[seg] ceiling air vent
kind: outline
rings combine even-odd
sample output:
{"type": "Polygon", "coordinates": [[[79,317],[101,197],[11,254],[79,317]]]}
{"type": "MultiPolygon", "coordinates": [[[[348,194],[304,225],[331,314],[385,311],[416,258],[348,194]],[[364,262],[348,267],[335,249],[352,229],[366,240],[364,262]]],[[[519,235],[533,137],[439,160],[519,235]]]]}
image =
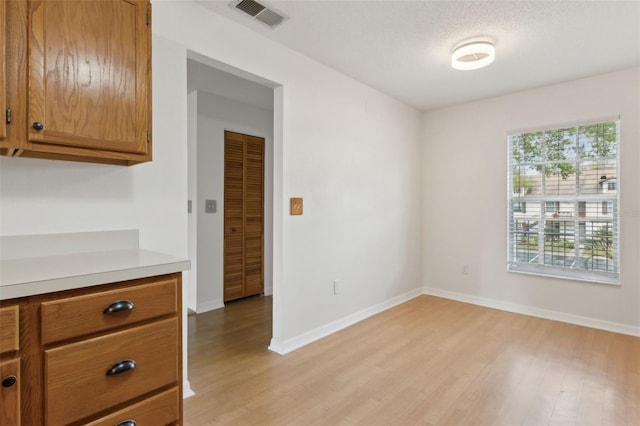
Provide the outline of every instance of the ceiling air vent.
{"type": "Polygon", "coordinates": [[[261,4],[254,0],[241,0],[232,5],[236,9],[240,10],[253,17],[257,20],[273,28],[274,27],[282,23],[285,19],[285,17],[271,9],[261,4]]]}

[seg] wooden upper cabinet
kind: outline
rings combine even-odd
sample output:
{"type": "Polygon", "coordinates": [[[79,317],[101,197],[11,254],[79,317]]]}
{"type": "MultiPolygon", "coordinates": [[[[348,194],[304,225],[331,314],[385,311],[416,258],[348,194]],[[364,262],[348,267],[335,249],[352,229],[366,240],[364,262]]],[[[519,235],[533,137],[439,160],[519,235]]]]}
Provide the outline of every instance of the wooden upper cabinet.
{"type": "Polygon", "coordinates": [[[150,67],[149,17],[149,2],[141,0],[79,1],[44,0],[31,2],[29,74],[28,137],[30,141],[143,154],[147,154],[147,142],[150,137],[148,100],[150,67]]]}
{"type": "Polygon", "coordinates": [[[6,25],[6,1],[0,1],[0,22],[2,26],[0,30],[0,55],[1,53],[0,62],[0,105],[3,115],[0,120],[0,141],[6,139],[7,133],[7,110],[7,98],[6,93],[7,89],[6,74],[6,57],[7,53],[6,48],[6,40],[7,36],[6,25]]]}
{"type": "Polygon", "coordinates": [[[0,38],[0,47],[3,51],[0,75],[0,101],[5,108],[12,108],[12,121],[8,125],[4,119],[0,131],[0,155],[98,162],[127,165],[151,161],[151,5],[149,0],[1,0],[0,5],[0,19],[3,23],[0,38]]]}

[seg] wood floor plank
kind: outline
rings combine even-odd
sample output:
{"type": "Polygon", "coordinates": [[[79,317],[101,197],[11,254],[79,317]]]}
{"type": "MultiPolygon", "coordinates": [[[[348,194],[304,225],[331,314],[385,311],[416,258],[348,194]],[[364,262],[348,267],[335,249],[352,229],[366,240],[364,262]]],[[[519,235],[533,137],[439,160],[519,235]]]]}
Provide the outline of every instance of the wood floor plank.
{"type": "Polygon", "coordinates": [[[189,317],[189,379],[196,396],[184,401],[186,426],[219,425],[344,425],[348,426],[439,425],[567,425],[636,426],[640,424],[640,338],[520,315],[429,296],[421,296],[284,356],[277,355],[267,349],[271,336],[271,298],[257,296],[229,303],[225,308],[189,317]]]}

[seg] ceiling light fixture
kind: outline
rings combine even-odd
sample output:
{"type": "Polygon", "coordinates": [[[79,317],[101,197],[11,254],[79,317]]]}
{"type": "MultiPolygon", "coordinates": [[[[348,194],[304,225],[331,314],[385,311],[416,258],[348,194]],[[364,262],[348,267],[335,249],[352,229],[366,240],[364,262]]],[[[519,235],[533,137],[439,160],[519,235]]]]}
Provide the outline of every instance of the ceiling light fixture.
{"type": "Polygon", "coordinates": [[[451,64],[453,68],[460,70],[475,70],[486,66],[492,63],[495,58],[495,48],[492,43],[485,41],[473,41],[469,42],[466,42],[455,48],[451,56],[451,64]]]}

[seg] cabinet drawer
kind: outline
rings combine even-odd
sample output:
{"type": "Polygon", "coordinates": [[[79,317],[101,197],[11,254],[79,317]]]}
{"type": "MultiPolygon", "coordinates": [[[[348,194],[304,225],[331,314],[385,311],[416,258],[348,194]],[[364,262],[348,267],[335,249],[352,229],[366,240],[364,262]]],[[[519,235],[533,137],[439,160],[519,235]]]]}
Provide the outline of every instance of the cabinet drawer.
{"type": "Polygon", "coordinates": [[[19,350],[19,310],[17,305],[0,308],[0,354],[19,350]]]}
{"type": "Polygon", "coordinates": [[[87,426],[112,426],[117,425],[127,420],[134,420],[138,426],[153,425],[170,425],[178,423],[180,406],[179,397],[180,399],[179,390],[177,387],[146,399],[138,403],[92,422],[87,424],[87,426]]]}
{"type": "Polygon", "coordinates": [[[172,384],[178,385],[179,365],[178,318],[171,318],[149,324],[67,345],[45,351],[45,417],[49,425],[65,424],[76,421],[164,386],[172,384]],[[123,360],[132,360],[136,363],[134,368],[112,375],[106,374],[112,367],[123,360]]]}
{"type": "Polygon", "coordinates": [[[43,345],[91,333],[107,330],[160,316],[177,312],[177,278],[162,281],[138,285],[127,288],[96,293],[43,302],[41,306],[42,320],[42,337],[43,345]],[[117,302],[125,302],[115,307],[115,312],[105,313],[106,308],[117,302]],[[127,302],[131,302],[130,309],[127,309],[127,302]]]}

